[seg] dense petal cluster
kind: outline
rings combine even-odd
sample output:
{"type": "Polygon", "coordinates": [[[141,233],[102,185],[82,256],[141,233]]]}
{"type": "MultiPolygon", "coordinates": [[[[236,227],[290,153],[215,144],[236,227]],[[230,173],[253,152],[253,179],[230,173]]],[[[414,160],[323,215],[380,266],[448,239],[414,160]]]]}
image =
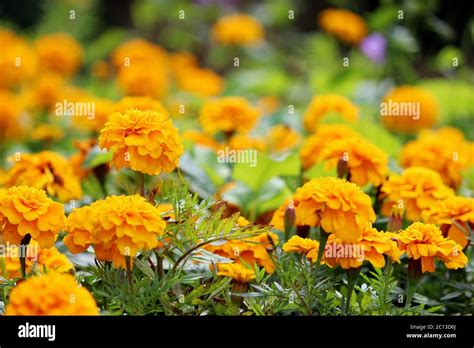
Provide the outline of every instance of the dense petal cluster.
{"type": "Polygon", "coordinates": [[[462,251],[462,247],[454,241],[444,237],[439,228],[432,224],[426,224],[419,222],[415,222],[398,235],[398,240],[400,249],[406,251],[409,258],[416,260],[421,259],[422,272],[435,272],[435,258],[443,261],[446,267],[450,269],[456,269],[465,267],[467,263],[467,258],[462,251]]]}
{"type": "Polygon", "coordinates": [[[297,235],[293,236],[284,244],[282,248],[284,252],[295,252],[304,255],[308,259],[312,261],[313,263],[317,261],[318,258],[319,242],[315,240],[308,238],[302,238],[297,235]]]}
{"type": "Polygon", "coordinates": [[[357,45],[367,36],[368,30],[367,26],[363,18],[356,14],[350,11],[341,9],[330,8],[321,12],[318,18],[318,22],[322,29],[348,44],[357,45]]]}
{"type": "Polygon", "coordinates": [[[78,285],[72,275],[51,272],[38,277],[32,277],[18,285],[10,292],[9,301],[5,310],[5,315],[99,315],[99,310],[93,297],[87,289],[78,285]]]}
{"type": "MultiPolygon", "coordinates": [[[[301,187],[297,189],[292,198],[294,203],[294,207],[296,212],[296,225],[301,226],[305,225],[310,226],[320,226],[328,233],[333,233],[344,242],[353,242],[358,240],[364,230],[370,227],[375,218],[375,214],[373,210],[370,197],[363,192],[357,185],[344,180],[331,177],[325,177],[311,180],[301,187]]],[[[281,206],[275,213],[271,222],[276,228],[283,230],[284,224],[284,212],[287,207],[287,203],[281,206]]]]}
{"type": "Polygon", "coordinates": [[[248,103],[248,101],[241,97],[223,97],[216,99],[212,99],[205,102],[200,111],[199,119],[201,126],[206,133],[214,134],[221,131],[230,133],[236,131],[246,132],[252,129],[255,125],[259,116],[259,112],[248,103]]]}
{"type": "Polygon", "coordinates": [[[218,271],[217,275],[229,277],[236,281],[236,282],[245,284],[251,282],[255,277],[255,272],[251,269],[248,268],[243,265],[236,263],[218,263],[217,266],[218,271]]]}
{"type": "Polygon", "coordinates": [[[69,161],[60,155],[50,151],[43,151],[35,154],[18,154],[11,157],[9,161],[13,161],[13,165],[0,179],[0,183],[7,187],[25,185],[46,191],[51,196],[57,197],[61,202],[66,202],[72,199],[80,198],[82,195],[82,189],[78,178],[73,171],[73,167],[69,161]]]}
{"type": "Polygon", "coordinates": [[[111,196],[75,210],[67,218],[67,229],[68,233],[64,239],[65,244],[72,253],[80,253],[93,244],[97,260],[112,261],[116,267],[125,267],[125,256],[132,258],[141,250],[150,250],[158,246],[158,239],[164,232],[167,223],[161,219],[160,210],[149,203],[142,197],[138,195],[131,196],[111,196]]]}
{"type": "Polygon", "coordinates": [[[345,97],[337,94],[326,94],[324,95],[320,95],[313,97],[308,107],[303,116],[303,120],[305,129],[314,133],[318,127],[321,120],[324,116],[331,112],[340,114],[345,120],[351,121],[355,121],[358,119],[359,115],[358,107],[345,97]]]}
{"type": "Polygon", "coordinates": [[[114,111],[123,113],[130,109],[137,109],[143,111],[152,110],[160,113],[166,116],[170,116],[168,110],[164,107],[162,103],[157,100],[150,97],[142,96],[126,96],[116,103],[114,107],[114,111]]]}
{"type": "Polygon", "coordinates": [[[177,83],[179,88],[184,91],[190,93],[203,97],[208,97],[220,95],[224,88],[224,80],[218,74],[211,70],[197,67],[189,67],[191,68],[181,69],[177,74],[177,83]]]}
{"type": "Polygon", "coordinates": [[[274,126],[269,130],[267,137],[267,145],[270,150],[276,153],[278,153],[293,150],[299,143],[301,138],[298,132],[294,129],[287,125],[283,124],[274,126]]]}
{"type": "Polygon", "coordinates": [[[64,227],[65,223],[64,208],[62,204],[52,201],[43,190],[39,190],[28,186],[15,186],[4,190],[0,190],[0,230],[3,230],[3,237],[6,242],[19,245],[25,236],[30,235],[32,239],[38,242],[39,247],[44,248],[49,248],[53,246],[59,232],[64,227]]]}
{"type": "Polygon", "coordinates": [[[391,175],[381,188],[381,193],[385,200],[382,209],[383,214],[388,216],[393,205],[401,202],[405,208],[407,220],[416,221],[422,219],[422,212],[430,207],[438,201],[448,198],[454,195],[454,191],[445,185],[437,172],[423,167],[410,167],[403,171],[401,175],[397,174],[391,175]]]}
{"type": "Polygon", "coordinates": [[[243,14],[232,14],[220,18],[213,26],[211,32],[212,38],[217,42],[223,45],[251,46],[260,43],[264,37],[264,30],[261,24],[253,17],[243,14]]]}
{"type": "Polygon", "coordinates": [[[156,111],[149,110],[143,111],[136,109],[129,109],[123,113],[119,112],[112,114],[105,126],[101,131],[99,142],[100,147],[113,152],[113,163],[117,169],[127,167],[140,172],[152,175],[157,175],[163,172],[169,173],[175,169],[179,162],[179,158],[183,153],[183,147],[177,130],[170,119],[165,115],[156,111]]]}

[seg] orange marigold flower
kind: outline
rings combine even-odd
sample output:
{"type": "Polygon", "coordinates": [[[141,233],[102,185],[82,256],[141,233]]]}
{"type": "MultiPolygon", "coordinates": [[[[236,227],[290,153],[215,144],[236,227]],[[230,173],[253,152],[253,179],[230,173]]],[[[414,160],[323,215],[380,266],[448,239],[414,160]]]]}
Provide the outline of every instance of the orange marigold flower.
{"type": "Polygon", "coordinates": [[[89,97],[83,99],[82,103],[88,103],[94,106],[94,113],[92,117],[88,115],[79,115],[72,117],[73,123],[76,128],[89,131],[96,132],[100,131],[108,120],[110,115],[114,112],[115,104],[113,101],[105,98],[89,97]]]}
{"type": "Polygon", "coordinates": [[[355,13],[344,9],[329,8],[320,13],[318,19],[318,23],[323,30],[333,35],[340,40],[351,45],[357,45],[367,36],[368,30],[367,26],[363,18],[355,13]]]}
{"type": "MultiPolygon", "coordinates": [[[[40,248],[35,241],[31,241],[27,247],[25,254],[26,271],[28,274],[35,273],[41,274],[45,269],[47,272],[54,271],[61,273],[66,273],[74,270],[74,267],[65,254],[63,254],[57,249],[54,246],[50,248],[40,248]]],[[[0,267],[0,275],[8,279],[21,278],[21,267],[19,259],[20,253],[20,248],[16,245],[8,245],[3,257],[0,257],[0,264],[2,261],[4,266],[2,274],[2,270],[0,267]]]]}
{"type": "Polygon", "coordinates": [[[119,112],[112,114],[105,126],[101,131],[99,139],[99,144],[101,148],[105,148],[113,152],[113,163],[117,169],[128,167],[136,171],[152,175],[157,175],[163,172],[170,173],[178,164],[179,158],[183,153],[183,147],[177,130],[173,125],[172,121],[165,115],[159,112],[150,110],[144,111],[136,109],[129,109],[123,113],[119,112]]]}
{"type": "Polygon", "coordinates": [[[236,263],[217,263],[218,275],[223,276],[229,277],[240,283],[248,283],[255,279],[255,273],[253,270],[246,267],[240,264],[236,263]]]}
{"type": "Polygon", "coordinates": [[[160,210],[149,203],[142,197],[138,195],[131,196],[110,196],[102,200],[97,201],[88,206],[73,210],[67,220],[67,229],[68,233],[64,239],[65,244],[71,252],[76,253],[86,250],[90,245],[94,245],[95,254],[99,260],[112,261],[116,267],[125,267],[125,256],[130,256],[131,260],[140,250],[151,250],[159,245],[157,237],[164,235],[166,223],[160,216],[160,210]]]}
{"type": "Polygon", "coordinates": [[[30,136],[32,140],[46,142],[51,142],[59,140],[64,138],[64,132],[61,127],[53,124],[41,124],[33,129],[30,136]]]}
{"type": "Polygon", "coordinates": [[[340,95],[332,94],[327,94],[325,95],[320,95],[313,97],[308,107],[303,116],[303,120],[305,129],[314,133],[317,129],[322,118],[330,112],[339,113],[345,120],[354,121],[358,119],[358,107],[345,97],[340,95]]]}
{"type": "Polygon", "coordinates": [[[188,140],[195,144],[215,150],[215,151],[219,150],[222,146],[211,136],[200,131],[191,129],[184,131],[181,135],[182,139],[184,140],[188,140]]]}
{"type": "Polygon", "coordinates": [[[65,81],[62,76],[54,72],[45,72],[40,75],[30,84],[23,90],[23,97],[29,109],[40,109],[53,110],[56,103],[61,101],[62,96],[64,95],[65,81]]]}
{"type": "Polygon", "coordinates": [[[253,108],[243,97],[221,97],[223,98],[213,99],[205,102],[200,111],[199,119],[201,126],[206,133],[214,134],[220,131],[230,133],[237,131],[244,132],[250,131],[256,125],[259,115],[258,109],[253,108]]]}
{"type": "Polygon", "coordinates": [[[72,275],[51,272],[38,277],[32,277],[16,286],[10,293],[9,302],[6,307],[5,314],[12,315],[99,315],[99,310],[93,297],[89,291],[85,288],[77,285],[72,275]]]}
{"type": "Polygon", "coordinates": [[[58,198],[62,203],[74,199],[80,198],[82,195],[82,189],[78,178],[73,171],[73,167],[65,158],[58,154],[50,151],[43,151],[35,154],[18,154],[11,157],[9,161],[13,162],[13,166],[9,169],[1,179],[0,183],[7,187],[25,185],[44,190],[50,195],[58,198]]]}
{"type": "MultiPolygon", "coordinates": [[[[346,180],[330,177],[313,179],[297,189],[295,193],[292,197],[296,214],[296,226],[320,226],[328,233],[333,233],[344,242],[353,242],[358,240],[364,230],[370,227],[376,216],[373,210],[370,197],[363,192],[356,184],[348,182],[346,180]]],[[[270,224],[281,230],[284,230],[284,212],[288,204],[287,202],[277,209],[270,224]]]]}
{"type": "Polygon", "coordinates": [[[114,111],[123,113],[130,109],[137,109],[143,111],[149,110],[158,112],[166,116],[170,115],[169,114],[168,110],[164,107],[162,103],[157,100],[150,97],[144,96],[126,96],[116,103],[114,111]]]}
{"type": "Polygon", "coordinates": [[[308,238],[302,238],[296,235],[290,238],[283,246],[282,248],[284,252],[296,252],[304,255],[310,260],[314,263],[318,260],[319,241],[308,238]]]}
{"type": "Polygon", "coordinates": [[[453,188],[459,187],[462,181],[462,171],[472,164],[473,153],[469,143],[464,138],[462,132],[454,128],[449,127],[445,127],[435,131],[431,130],[425,130],[420,133],[417,140],[412,141],[406,144],[403,148],[400,155],[400,162],[403,167],[420,166],[432,169],[438,172],[442,177],[444,182],[449,186],[453,188]]]}
{"type": "Polygon", "coordinates": [[[399,262],[400,257],[403,253],[398,247],[397,242],[391,239],[391,235],[386,233],[380,232],[373,228],[368,228],[363,231],[358,241],[354,243],[344,243],[334,235],[329,235],[325,249],[323,261],[330,267],[338,265],[344,269],[360,267],[364,261],[368,261],[376,268],[382,268],[386,265],[384,255],[389,256],[394,262],[399,262]]]}
{"type": "Polygon", "coordinates": [[[26,186],[15,186],[10,188],[0,191],[0,219],[0,227],[3,227],[3,237],[5,241],[14,244],[20,244],[23,238],[29,234],[33,240],[36,240],[41,248],[49,248],[53,246],[59,232],[64,227],[65,223],[64,209],[62,204],[55,202],[48,198],[45,191],[26,186]]]}
{"type": "Polygon", "coordinates": [[[168,71],[161,66],[154,63],[142,63],[138,64],[133,64],[127,67],[122,68],[118,73],[117,77],[119,85],[126,95],[140,96],[160,97],[165,95],[168,88],[169,81],[168,80],[168,71]]]}
{"type": "Polygon", "coordinates": [[[69,159],[74,172],[77,176],[80,179],[84,178],[89,172],[89,170],[82,167],[87,156],[92,149],[96,144],[96,139],[95,138],[91,139],[87,139],[79,141],[77,140],[73,141],[73,145],[78,151],[72,155],[69,159]]]}
{"type": "Polygon", "coordinates": [[[422,212],[432,206],[436,201],[445,199],[454,195],[453,190],[446,186],[437,172],[423,167],[411,167],[404,170],[401,175],[397,174],[391,175],[381,188],[382,197],[386,197],[382,207],[382,213],[387,216],[389,215],[393,205],[402,202],[406,212],[407,219],[411,221],[416,221],[422,219],[422,212]]]}
{"type": "Polygon", "coordinates": [[[198,67],[198,58],[193,54],[189,52],[175,52],[169,54],[169,62],[172,69],[175,74],[177,74],[180,72],[189,68],[194,68],[198,67]]]}
{"type": "Polygon", "coordinates": [[[45,35],[36,40],[36,48],[41,65],[44,69],[53,71],[67,77],[73,75],[81,66],[83,59],[83,51],[81,46],[71,35],[64,33],[53,33],[55,34],[45,35]]]}
{"type": "Polygon", "coordinates": [[[401,86],[391,90],[384,96],[381,108],[382,123],[389,129],[394,131],[406,133],[414,133],[424,128],[428,128],[436,124],[438,112],[438,106],[434,97],[430,92],[419,87],[411,86],[401,86]]]}
{"type": "Polygon", "coordinates": [[[25,129],[27,119],[22,116],[23,107],[20,99],[15,95],[6,90],[0,90],[0,142],[10,139],[18,139],[24,135],[24,127],[25,129]]]}
{"type": "Polygon", "coordinates": [[[430,223],[434,223],[441,226],[443,232],[447,227],[447,237],[453,240],[464,248],[468,245],[469,230],[474,227],[474,198],[463,197],[459,196],[453,196],[444,200],[440,200],[436,202],[423,212],[423,220],[430,223]]]}
{"type": "Polygon", "coordinates": [[[168,66],[168,56],[166,51],[158,45],[149,42],[143,39],[133,39],[117,47],[112,54],[111,59],[113,64],[117,70],[125,69],[133,65],[140,65],[149,63],[161,66],[168,66]]]}
{"type": "Polygon", "coordinates": [[[435,258],[439,259],[444,262],[447,268],[452,269],[456,269],[465,267],[467,263],[467,258],[462,251],[462,247],[452,240],[443,237],[439,228],[432,224],[424,224],[419,222],[415,222],[398,235],[399,247],[406,252],[409,258],[416,260],[421,259],[422,272],[435,272],[435,258]]]}
{"type": "Polygon", "coordinates": [[[97,60],[92,66],[92,75],[99,80],[107,80],[110,76],[111,72],[111,68],[107,62],[103,60],[97,60]]]}
{"type": "Polygon", "coordinates": [[[266,144],[264,140],[260,138],[252,137],[246,134],[237,133],[232,135],[228,141],[228,145],[230,149],[237,150],[241,150],[254,149],[260,151],[264,151],[266,147],[266,144]]]}
{"type": "Polygon", "coordinates": [[[300,157],[302,162],[303,168],[307,169],[317,163],[320,154],[327,144],[335,140],[353,137],[360,138],[359,134],[354,131],[346,125],[338,124],[328,124],[326,125],[322,125],[317,128],[314,134],[311,134],[305,141],[300,151],[300,157]]]}
{"type": "Polygon", "coordinates": [[[211,34],[213,39],[220,44],[225,45],[252,46],[261,42],[264,37],[264,29],[258,20],[251,16],[243,14],[232,14],[221,17],[212,27],[211,34]]]}
{"type": "Polygon", "coordinates": [[[269,131],[267,135],[267,144],[270,149],[274,152],[278,153],[293,150],[299,143],[301,138],[299,134],[296,130],[285,124],[281,124],[272,127],[269,131]]]}
{"type": "Polygon", "coordinates": [[[384,181],[385,176],[388,171],[388,157],[383,150],[362,138],[352,137],[335,140],[326,144],[319,155],[319,161],[327,161],[326,168],[335,168],[340,160],[343,159],[347,161],[350,179],[349,180],[360,186],[364,186],[369,183],[378,186],[384,181]]]}
{"type": "Polygon", "coordinates": [[[203,97],[208,97],[220,95],[224,88],[224,80],[215,72],[209,69],[204,69],[196,67],[190,67],[180,70],[177,74],[177,82],[179,89],[203,97]]]}

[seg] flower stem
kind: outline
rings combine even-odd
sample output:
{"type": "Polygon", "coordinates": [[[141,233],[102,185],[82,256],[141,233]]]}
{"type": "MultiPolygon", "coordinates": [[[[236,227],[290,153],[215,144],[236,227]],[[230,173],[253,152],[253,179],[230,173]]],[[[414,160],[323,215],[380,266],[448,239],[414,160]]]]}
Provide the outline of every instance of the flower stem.
{"type": "Polygon", "coordinates": [[[343,309],[343,314],[346,315],[349,313],[350,306],[350,302],[354,287],[359,274],[360,274],[361,268],[362,267],[357,267],[359,268],[350,268],[346,271],[348,283],[347,289],[346,300],[343,309]]]}
{"type": "Polygon", "coordinates": [[[145,181],[145,177],[144,173],[139,172],[137,173],[138,177],[138,186],[139,194],[143,197],[145,197],[145,187],[144,183],[145,181]]]}
{"type": "Polygon", "coordinates": [[[318,256],[316,264],[316,269],[319,269],[320,263],[322,259],[325,249],[329,235],[330,234],[326,233],[322,227],[320,227],[319,232],[319,237],[320,235],[319,242],[318,256]]]}
{"type": "Polygon", "coordinates": [[[412,259],[409,260],[408,271],[407,293],[407,297],[405,305],[406,309],[410,307],[412,301],[417,288],[423,276],[421,265],[421,258],[416,260],[412,259]]]}
{"type": "Polygon", "coordinates": [[[22,279],[25,280],[26,278],[26,249],[31,240],[31,236],[28,232],[23,238],[20,243],[20,251],[19,258],[21,269],[22,279]]]}
{"type": "Polygon", "coordinates": [[[132,277],[131,264],[131,260],[130,256],[123,256],[125,257],[126,269],[127,276],[129,284],[130,289],[133,293],[133,284],[132,277]]]}

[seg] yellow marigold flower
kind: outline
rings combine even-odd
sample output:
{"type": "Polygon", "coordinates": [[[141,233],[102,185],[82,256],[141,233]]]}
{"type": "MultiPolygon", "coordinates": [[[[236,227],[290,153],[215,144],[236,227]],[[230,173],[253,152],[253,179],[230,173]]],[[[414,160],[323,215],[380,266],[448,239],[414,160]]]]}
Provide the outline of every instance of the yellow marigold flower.
{"type": "Polygon", "coordinates": [[[136,171],[152,175],[157,175],[163,172],[170,173],[178,164],[179,158],[183,153],[183,147],[177,130],[173,125],[172,121],[164,114],[151,110],[143,111],[136,109],[131,109],[123,113],[119,112],[112,114],[105,126],[101,131],[99,139],[99,144],[101,148],[105,148],[113,152],[113,163],[117,169],[128,167],[136,171]]]}
{"type": "Polygon", "coordinates": [[[116,48],[111,57],[112,62],[116,69],[120,70],[123,68],[127,68],[133,65],[140,65],[149,63],[161,66],[167,66],[168,60],[167,52],[159,46],[142,39],[133,39],[123,44],[116,48]]]}
{"type": "Polygon", "coordinates": [[[222,146],[211,136],[200,131],[196,130],[187,130],[183,132],[181,136],[183,140],[188,140],[192,142],[193,144],[197,144],[205,147],[210,148],[216,151],[220,149],[222,146]]]}
{"type": "Polygon", "coordinates": [[[23,90],[23,98],[30,109],[42,109],[53,110],[56,103],[62,101],[61,98],[63,96],[65,85],[65,81],[62,76],[54,72],[44,72],[23,90]]]}
{"type": "Polygon", "coordinates": [[[130,109],[137,109],[143,111],[152,110],[168,116],[169,114],[168,110],[164,107],[162,103],[157,100],[150,97],[144,96],[128,96],[123,98],[117,103],[116,103],[114,111],[121,112],[123,113],[130,109]]]}
{"type": "Polygon", "coordinates": [[[242,97],[223,97],[221,98],[209,100],[205,102],[200,111],[199,119],[201,126],[206,133],[214,134],[220,131],[230,133],[237,131],[246,132],[252,129],[257,122],[259,115],[258,111],[254,108],[242,97]]]}
{"type": "Polygon", "coordinates": [[[422,219],[422,212],[432,206],[436,201],[445,199],[454,195],[454,192],[449,187],[445,186],[439,174],[433,170],[421,167],[411,167],[404,170],[401,175],[395,174],[390,176],[381,189],[382,197],[386,197],[382,207],[382,213],[387,216],[389,215],[393,205],[401,201],[405,208],[407,220],[416,221],[422,219]]]}
{"type": "Polygon", "coordinates": [[[32,140],[40,141],[45,142],[51,142],[59,140],[64,138],[64,133],[61,127],[51,124],[41,124],[33,129],[30,136],[32,140]]]}
{"type": "Polygon", "coordinates": [[[9,302],[6,307],[5,314],[11,315],[99,315],[99,310],[93,297],[89,291],[83,287],[77,285],[72,275],[52,272],[41,276],[29,278],[15,287],[10,293],[9,302]]]}
{"type": "Polygon", "coordinates": [[[278,236],[273,233],[267,232],[254,237],[241,240],[231,240],[224,243],[212,244],[208,244],[203,247],[203,249],[216,254],[233,260],[237,263],[241,263],[243,262],[252,265],[256,264],[265,268],[266,272],[273,273],[275,269],[275,266],[268,251],[272,251],[274,245],[278,244],[278,236]]]}
{"type": "Polygon", "coordinates": [[[169,54],[169,62],[172,69],[175,74],[177,74],[180,72],[189,68],[194,68],[198,67],[198,61],[197,57],[193,54],[189,52],[175,52],[169,54]]]}
{"type": "MultiPolygon", "coordinates": [[[[297,189],[292,198],[294,203],[294,207],[296,212],[296,226],[320,226],[328,233],[333,233],[344,242],[353,242],[358,240],[364,230],[370,227],[375,218],[375,214],[372,208],[370,197],[363,192],[356,184],[348,182],[346,180],[330,177],[313,179],[297,189]]],[[[271,222],[278,229],[283,230],[284,226],[284,212],[288,203],[285,203],[276,211],[271,222]]]]}
{"type": "Polygon", "coordinates": [[[93,117],[86,115],[75,115],[72,119],[74,126],[78,129],[86,130],[94,132],[100,131],[108,120],[110,115],[114,112],[115,108],[115,103],[111,100],[105,98],[91,97],[87,97],[82,100],[82,103],[88,103],[94,106],[94,113],[93,117]]]}
{"type": "Polygon", "coordinates": [[[355,13],[344,9],[329,8],[321,12],[318,18],[319,25],[322,29],[344,42],[351,45],[357,45],[367,36],[368,30],[367,26],[363,18],[355,13]]]}
{"type": "Polygon", "coordinates": [[[264,37],[264,29],[258,20],[251,16],[243,14],[232,14],[221,17],[213,26],[211,31],[211,35],[214,40],[220,44],[226,45],[253,46],[261,42],[264,37]]]}
{"type": "Polygon", "coordinates": [[[97,259],[106,261],[112,261],[116,267],[125,267],[125,256],[130,256],[131,260],[140,250],[150,250],[158,246],[158,237],[164,234],[166,223],[160,216],[160,211],[139,195],[131,196],[111,196],[95,202],[91,205],[74,210],[67,218],[67,227],[68,233],[64,240],[65,245],[74,253],[82,252],[93,244],[97,259]]]}
{"type": "Polygon", "coordinates": [[[392,240],[390,234],[380,232],[373,228],[368,228],[362,232],[360,239],[354,243],[344,243],[334,235],[329,235],[325,249],[323,261],[329,266],[333,267],[338,265],[345,269],[360,267],[364,261],[368,261],[376,268],[382,268],[386,265],[384,255],[389,256],[394,262],[399,262],[400,257],[403,253],[398,247],[397,242],[392,240]]]}
{"type": "Polygon", "coordinates": [[[103,60],[97,60],[92,66],[92,75],[99,80],[107,80],[110,76],[111,72],[111,68],[107,62],[103,60]]]}
{"type": "Polygon", "coordinates": [[[389,129],[394,131],[406,133],[415,133],[422,129],[431,127],[437,123],[438,107],[437,103],[434,97],[430,92],[419,87],[411,86],[401,86],[393,89],[384,96],[381,111],[382,123],[389,129]]]}
{"type": "Polygon", "coordinates": [[[447,237],[453,240],[463,248],[464,248],[468,245],[469,227],[474,228],[474,198],[463,197],[459,196],[454,196],[436,202],[423,212],[423,220],[430,223],[434,223],[441,226],[443,232],[447,227],[447,237]]]}
{"type": "Polygon", "coordinates": [[[0,74],[0,88],[7,88],[14,87],[34,77],[38,69],[38,58],[35,52],[26,41],[19,37],[9,30],[0,29],[0,47],[2,47],[2,53],[0,56],[0,70],[3,74],[0,74]]]}
{"type": "Polygon", "coordinates": [[[468,143],[464,138],[463,134],[458,130],[450,127],[446,127],[435,131],[429,130],[425,130],[420,133],[417,140],[412,141],[406,144],[402,149],[400,156],[400,162],[403,167],[420,166],[432,169],[439,173],[447,185],[453,188],[459,187],[462,181],[462,171],[470,165],[471,159],[474,155],[468,143]]]}
{"type": "Polygon", "coordinates": [[[296,252],[304,255],[314,263],[318,258],[319,242],[315,240],[308,238],[302,238],[296,235],[290,238],[283,246],[282,248],[284,252],[296,252]]]}
{"type": "Polygon", "coordinates": [[[228,145],[231,149],[238,150],[254,149],[260,151],[264,151],[266,147],[265,141],[263,139],[259,138],[252,137],[246,134],[237,133],[239,134],[233,134],[228,141],[228,145]]]}
{"type": "Polygon", "coordinates": [[[378,186],[383,182],[385,176],[388,171],[388,157],[383,150],[362,138],[352,137],[335,140],[326,144],[319,155],[319,161],[327,161],[326,168],[335,168],[341,158],[347,161],[350,179],[349,180],[360,186],[364,186],[369,183],[378,186]]]}
{"type": "MultiPolygon", "coordinates": [[[[42,273],[46,269],[47,272],[54,271],[61,273],[66,273],[74,270],[74,267],[67,257],[54,247],[48,248],[40,248],[35,241],[31,241],[27,248],[25,255],[26,271],[29,275],[32,272],[42,273]]],[[[21,278],[21,267],[19,259],[20,253],[20,248],[16,245],[9,245],[5,256],[0,257],[0,264],[3,260],[4,268],[3,273],[0,267],[0,275],[8,279],[21,278]]]]}
{"type": "Polygon", "coordinates": [[[168,79],[168,73],[162,66],[151,63],[142,63],[138,64],[135,64],[122,68],[118,73],[117,77],[119,85],[126,95],[140,96],[160,97],[165,95],[167,91],[169,82],[168,79]]]}
{"type": "Polygon", "coordinates": [[[43,151],[35,154],[21,154],[12,156],[10,160],[14,164],[5,174],[1,180],[1,184],[7,187],[25,185],[44,190],[50,195],[56,197],[63,202],[82,197],[82,189],[78,178],[73,171],[73,167],[65,158],[58,154],[50,151],[43,151]]]}
{"type": "Polygon", "coordinates": [[[450,269],[456,269],[465,267],[467,263],[467,258],[462,251],[462,247],[452,240],[443,237],[439,228],[431,224],[424,224],[419,222],[415,222],[404,231],[398,235],[399,244],[401,249],[406,251],[408,257],[416,260],[421,259],[422,272],[435,272],[435,258],[439,259],[444,262],[446,267],[450,269]]]}
{"type": "Polygon", "coordinates": [[[184,91],[203,97],[208,97],[220,95],[224,88],[224,80],[215,72],[209,69],[204,69],[196,67],[191,67],[180,70],[177,74],[177,80],[178,88],[184,91]]]}
{"type": "Polygon", "coordinates": [[[73,75],[81,66],[83,59],[83,51],[81,46],[73,37],[66,33],[53,33],[55,34],[45,35],[36,40],[36,48],[41,65],[44,69],[53,71],[67,77],[73,75]]]}
{"type": "Polygon", "coordinates": [[[45,191],[26,186],[15,186],[4,190],[0,197],[0,227],[3,226],[3,237],[5,241],[14,244],[19,244],[25,236],[29,234],[33,240],[36,240],[41,248],[49,248],[53,246],[59,232],[63,228],[65,223],[64,210],[62,204],[53,201],[47,196],[45,191]]]}
{"type": "Polygon", "coordinates": [[[354,121],[358,119],[358,107],[345,97],[340,95],[332,94],[327,94],[325,95],[320,95],[313,97],[308,107],[303,116],[303,120],[305,129],[314,133],[318,127],[321,119],[327,114],[331,112],[339,113],[343,118],[349,121],[354,121]]]}
{"type": "Polygon", "coordinates": [[[267,144],[269,148],[273,151],[277,153],[288,151],[294,149],[299,143],[301,138],[298,132],[289,126],[282,124],[271,127],[267,135],[267,144]]]}
{"type": "Polygon", "coordinates": [[[26,120],[22,115],[22,104],[19,98],[13,94],[6,90],[0,90],[0,125],[1,123],[0,132],[0,142],[9,139],[17,139],[23,136],[26,124],[24,124],[26,120]]]}
{"type": "Polygon", "coordinates": [[[229,277],[240,283],[248,283],[255,279],[255,272],[252,270],[240,264],[234,263],[218,263],[217,266],[218,270],[217,275],[229,277]]]}
{"type": "Polygon", "coordinates": [[[356,137],[360,138],[359,134],[343,124],[328,124],[326,125],[322,125],[317,128],[314,134],[311,134],[305,141],[300,151],[300,157],[302,162],[303,168],[307,169],[317,163],[321,152],[327,144],[335,140],[356,137]]]}

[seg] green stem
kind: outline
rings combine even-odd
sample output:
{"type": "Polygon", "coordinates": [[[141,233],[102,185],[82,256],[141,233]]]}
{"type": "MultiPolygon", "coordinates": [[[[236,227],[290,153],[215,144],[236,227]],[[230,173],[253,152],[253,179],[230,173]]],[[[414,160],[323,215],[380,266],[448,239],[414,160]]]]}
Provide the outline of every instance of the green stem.
{"type": "Polygon", "coordinates": [[[343,314],[345,315],[349,314],[350,304],[351,297],[355,286],[356,281],[360,273],[361,269],[361,267],[357,267],[359,268],[350,268],[346,271],[348,283],[347,290],[346,300],[343,309],[343,314]]]}
{"type": "Polygon", "coordinates": [[[145,177],[144,173],[139,172],[137,173],[138,177],[138,186],[139,194],[143,197],[145,197],[145,187],[144,183],[145,181],[145,177]]]}
{"type": "Polygon", "coordinates": [[[324,231],[322,227],[320,227],[319,230],[319,245],[318,256],[316,264],[316,269],[319,269],[320,263],[322,259],[325,249],[329,235],[329,234],[324,231]]]}
{"type": "Polygon", "coordinates": [[[408,271],[407,293],[407,297],[405,305],[406,309],[410,307],[415,293],[418,286],[423,276],[421,265],[421,258],[417,260],[411,259],[409,260],[408,271]]]}
{"type": "Polygon", "coordinates": [[[388,285],[392,272],[392,261],[391,259],[388,255],[386,258],[386,265],[384,271],[384,284],[383,291],[382,304],[384,312],[384,314],[387,314],[387,299],[389,295],[388,292],[388,285]]]}
{"type": "Polygon", "coordinates": [[[130,289],[133,293],[133,284],[132,277],[131,264],[131,260],[130,256],[123,256],[125,257],[126,269],[127,276],[130,288],[130,289]]]}
{"type": "Polygon", "coordinates": [[[31,240],[31,236],[28,232],[23,238],[20,243],[20,251],[19,258],[21,269],[22,279],[25,280],[26,278],[26,255],[28,244],[29,244],[31,240]]]}

